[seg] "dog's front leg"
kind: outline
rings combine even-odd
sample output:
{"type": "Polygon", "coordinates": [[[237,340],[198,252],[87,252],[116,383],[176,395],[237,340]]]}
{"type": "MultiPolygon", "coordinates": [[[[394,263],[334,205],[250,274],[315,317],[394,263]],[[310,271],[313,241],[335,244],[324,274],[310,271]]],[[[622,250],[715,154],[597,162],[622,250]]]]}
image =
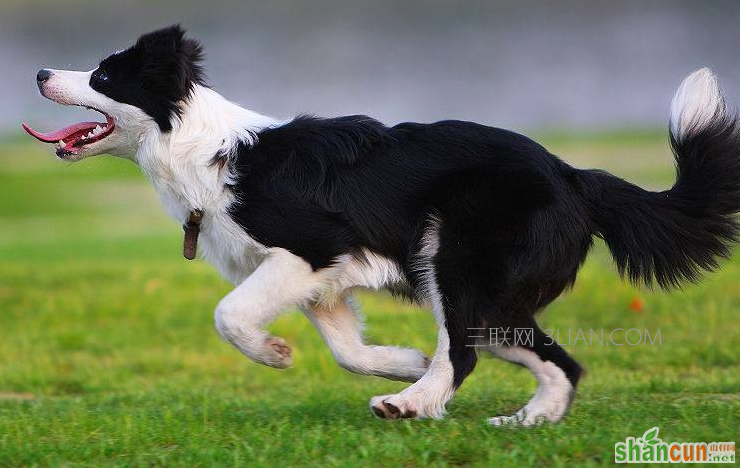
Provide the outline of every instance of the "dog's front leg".
{"type": "Polygon", "coordinates": [[[355,310],[350,299],[345,297],[330,303],[314,302],[304,308],[304,312],[320,332],[340,366],[354,373],[382,376],[389,379],[415,382],[426,373],[431,360],[419,350],[392,346],[378,346],[365,344],[362,335],[362,321],[359,310],[355,310]]]}
{"type": "Polygon", "coordinates": [[[215,311],[215,325],[220,335],[251,359],[259,363],[278,368],[290,367],[292,361],[291,350],[282,338],[272,336],[263,329],[282,312],[292,305],[302,303],[318,292],[323,285],[321,272],[315,272],[308,263],[301,258],[283,249],[274,249],[263,261],[252,274],[221,300],[215,311]]]}

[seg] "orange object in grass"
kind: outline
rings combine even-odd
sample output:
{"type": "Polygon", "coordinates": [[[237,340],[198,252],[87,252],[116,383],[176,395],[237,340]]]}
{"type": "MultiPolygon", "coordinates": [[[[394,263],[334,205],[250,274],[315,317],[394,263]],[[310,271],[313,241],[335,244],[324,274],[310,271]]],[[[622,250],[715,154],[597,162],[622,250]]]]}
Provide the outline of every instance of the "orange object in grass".
{"type": "Polygon", "coordinates": [[[642,313],[644,310],[645,306],[644,302],[642,298],[638,296],[635,296],[632,300],[629,305],[629,309],[633,311],[638,313],[642,313]]]}

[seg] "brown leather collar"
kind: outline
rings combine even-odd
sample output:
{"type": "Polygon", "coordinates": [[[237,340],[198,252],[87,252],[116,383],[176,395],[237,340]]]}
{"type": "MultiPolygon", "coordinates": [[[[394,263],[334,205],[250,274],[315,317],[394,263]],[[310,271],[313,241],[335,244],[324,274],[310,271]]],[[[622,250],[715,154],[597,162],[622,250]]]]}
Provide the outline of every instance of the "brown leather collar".
{"type": "Polygon", "coordinates": [[[183,226],[184,233],[183,254],[186,259],[191,260],[195,258],[197,249],[197,241],[200,230],[200,226],[203,218],[203,211],[201,210],[195,209],[190,211],[188,220],[183,226]]]}

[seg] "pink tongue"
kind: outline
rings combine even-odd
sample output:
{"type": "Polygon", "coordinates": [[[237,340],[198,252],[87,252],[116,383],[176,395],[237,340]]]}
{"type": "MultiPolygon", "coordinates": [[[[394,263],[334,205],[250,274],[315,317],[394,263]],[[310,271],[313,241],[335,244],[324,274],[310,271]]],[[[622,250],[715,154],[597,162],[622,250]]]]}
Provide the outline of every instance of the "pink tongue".
{"type": "Polygon", "coordinates": [[[101,128],[104,124],[93,122],[81,122],[50,133],[42,133],[35,130],[30,127],[25,123],[22,123],[22,126],[25,131],[42,142],[51,143],[55,143],[68,137],[80,131],[84,130],[88,131],[93,129],[100,124],[101,128]]]}

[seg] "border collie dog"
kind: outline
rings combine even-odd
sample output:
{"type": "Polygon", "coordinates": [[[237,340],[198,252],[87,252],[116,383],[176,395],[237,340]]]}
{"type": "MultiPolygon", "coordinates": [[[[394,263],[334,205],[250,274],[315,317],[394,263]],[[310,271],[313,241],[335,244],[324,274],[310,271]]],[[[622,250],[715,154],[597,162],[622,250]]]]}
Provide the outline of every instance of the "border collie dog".
{"type": "Polygon", "coordinates": [[[479,350],[528,368],[540,384],[534,397],[515,415],[490,418],[491,423],[530,425],[561,420],[570,405],[582,368],[538,327],[534,316],[573,284],[595,236],[605,239],[620,273],[632,281],[667,288],[698,279],[702,271],[715,269],[739,235],[735,215],[740,209],[740,125],[736,114],[727,107],[714,75],[707,69],[696,70],[684,80],[671,103],[670,140],[677,165],[677,180],[671,189],[652,193],[602,171],[575,169],[526,136],[469,122],[403,123],[390,128],[367,116],[324,118],[302,115],[289,120],[275,120],[229,102],[204,83],[201,47],[177,25],[142,35],[132,47],[108,56],[93,71],[40,70],[36,79],[41,95],[58,103],[92,108],[105,116],[105,122],[82,122],[48,134],[23,127],[38,140],[55,144],[57,157],[70,162],[105,153],[127,158],[139,165],[154,185],[169,214],[182,223],[199,213],[201,253],[236,287],[215,308],[215,326],[221,336],[254,361],[280,369],[291,365],[291,350],[282,338],[270,335],[264,328],[285,309],[296,304],[318,329],[340,365],[353,372],[412,382],[400,393],[373,397],[369,403],[373,414],[386,419],[441,417],[449,400],[475,366],[479,350]],[[431,359],[418,350],[364,343],[361,318],[349,295],[353,287],[384,288],[430,307],[438,326],[436,350],[431,359]],[[533,336],[524,343],[492,343],[486,330],[533,329],[533,336]]]}

